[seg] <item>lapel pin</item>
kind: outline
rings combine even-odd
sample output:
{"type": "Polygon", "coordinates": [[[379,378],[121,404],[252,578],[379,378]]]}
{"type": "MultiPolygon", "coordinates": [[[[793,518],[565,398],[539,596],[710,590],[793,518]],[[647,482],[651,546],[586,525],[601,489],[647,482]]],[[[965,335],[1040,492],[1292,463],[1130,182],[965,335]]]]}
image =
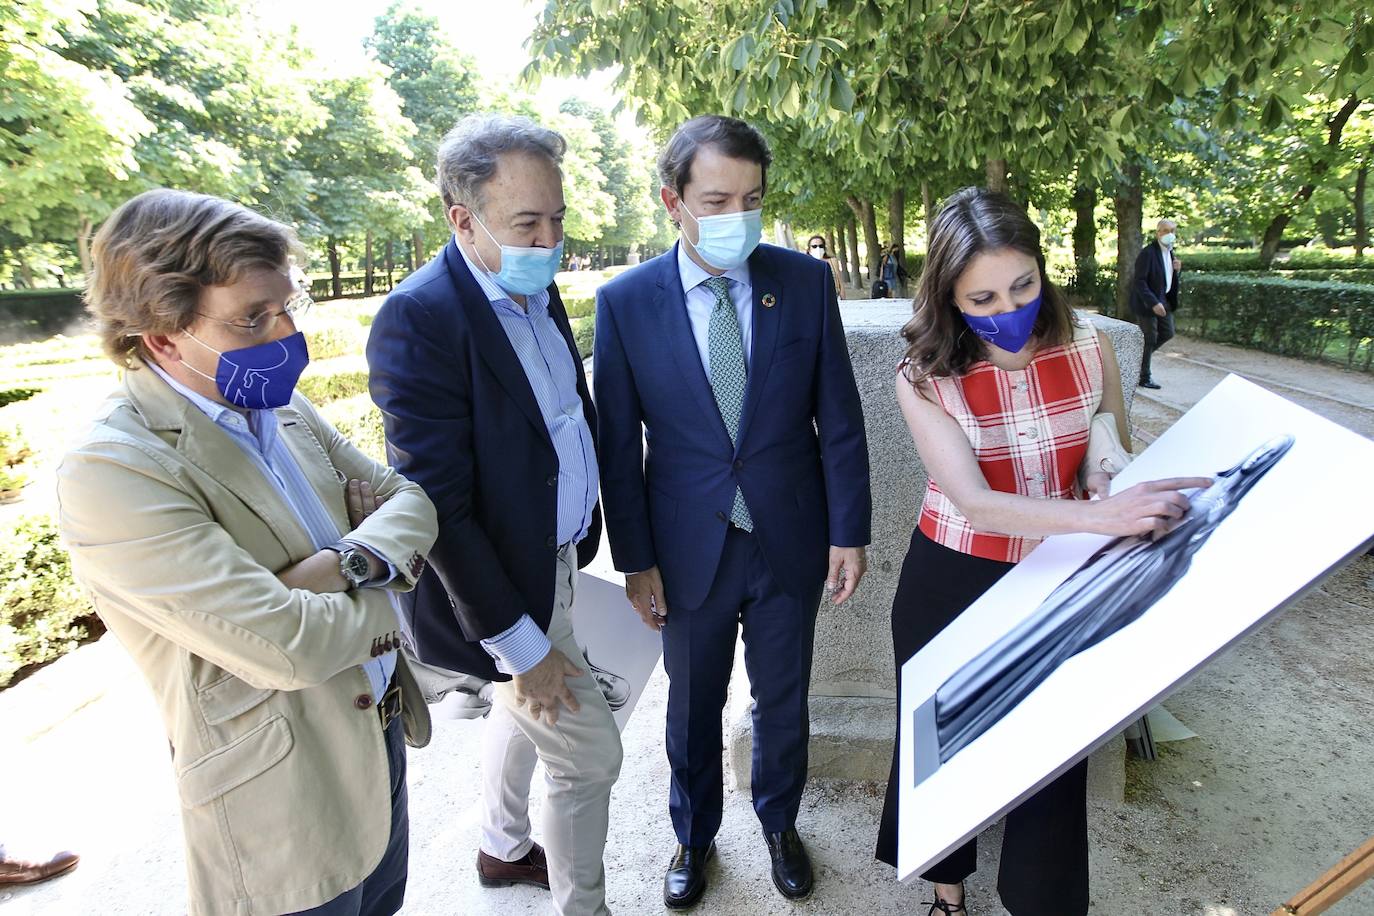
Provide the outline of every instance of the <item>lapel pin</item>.
{"type": "Polygon", "coordinates": [[[775,295],[771,293],[767,293],[762,298],[762,305],[766,308],[773,308],[777,302],[775,295]]]}

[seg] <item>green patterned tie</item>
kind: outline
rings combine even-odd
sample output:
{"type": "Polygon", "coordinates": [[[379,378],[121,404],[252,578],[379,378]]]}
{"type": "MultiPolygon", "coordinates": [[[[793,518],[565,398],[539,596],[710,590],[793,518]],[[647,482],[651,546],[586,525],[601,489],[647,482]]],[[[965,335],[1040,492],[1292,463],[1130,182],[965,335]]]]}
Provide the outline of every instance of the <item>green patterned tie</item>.
{"type": "MultiPolygon", "coordinates": [[[[711,382],[714,396],[732,442],[736,441],[747,381],[741,330],[735,308],[729,294],[729,280],[724,277],[712,277],[704,282],[717,300],[710,316],[708,335],[708,346],[711,382]]],[[[741,492],[737,486],[730,518],[731,522],[745,531],[753,531],[753,522],[741,492]]]]}

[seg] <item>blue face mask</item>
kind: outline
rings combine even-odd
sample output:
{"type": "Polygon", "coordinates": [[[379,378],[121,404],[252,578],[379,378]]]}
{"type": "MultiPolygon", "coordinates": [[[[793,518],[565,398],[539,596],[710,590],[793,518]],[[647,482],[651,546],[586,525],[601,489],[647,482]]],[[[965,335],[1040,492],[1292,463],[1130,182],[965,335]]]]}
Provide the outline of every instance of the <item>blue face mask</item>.
{"type": "Polygon", "coordinates": [[[1017,353],[1023,348],[1031,336],[1043,299],[1043,293],[1030,302],[1010,312],[992,316],[975,316],[960,312],[970,329],[983,340],[1011,353],[1017,353]]]}
{"type": "Polygon", "coordinates": [[[213,382],[226,401],[235,406],[250,409],[273,409],[287,405],[301,375],[309,362],[308,346],[302,331],[275,341],[229,351],[219,351],[186,332],[186,336],[220,356],[214,379],[183,361],[186,368],[213,382]]]}
{"type": "Polygon", "coordinates": [[[683,237],[697,252],[706,263],[719,270],[731,270],[743,264],[758,246],[762,236],[762,209],[757,209],[697,218],[683,202],[682,207],[696,222],[698,227],[698,240],[694,245],[683,232],[683,237]]]}
{"type": "Polygon", "coordinates": [[[561,239],[554,248],[520,247],[501,244],[474,213],[473,218],[495,244],[501,247],[501,271],[492,273],[478,254],[478,259],[498,286],[510,294],[528,296],[546,289],[552,283],[561,263],[564,244],[561,239]]]}
{"type": "Polygon", "coordinates": [[[1176,234],[1171,232],[1163,235],[1159,240],[1164,247],[1171,248],[1174,246],[1176,239],[1176,234]]]}

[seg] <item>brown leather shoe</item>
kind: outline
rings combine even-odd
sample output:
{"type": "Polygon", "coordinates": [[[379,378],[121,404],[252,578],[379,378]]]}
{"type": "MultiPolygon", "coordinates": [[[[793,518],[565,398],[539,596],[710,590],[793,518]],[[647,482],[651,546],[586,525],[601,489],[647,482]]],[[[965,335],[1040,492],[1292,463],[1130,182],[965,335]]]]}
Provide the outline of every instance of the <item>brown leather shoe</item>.
{"type": "Polygon", "coordinates": [[[0,854],[0,886],[30,884],[44,881],[68,871],[78,864],[80,856],[68,851],[60,851],[44,862],[35,862],[11,857],[7,854],[0,854]]]}
{"type": "Polygon", "coordinates": [[[544,850],[536,842],[524,857],[513,862],[506,862],[487,854],[479,849],[477,860],[477,871],[480,884],[484,887],[504,887],[516,884],[524,884],[549,889],[547,862],[544,850]]]}

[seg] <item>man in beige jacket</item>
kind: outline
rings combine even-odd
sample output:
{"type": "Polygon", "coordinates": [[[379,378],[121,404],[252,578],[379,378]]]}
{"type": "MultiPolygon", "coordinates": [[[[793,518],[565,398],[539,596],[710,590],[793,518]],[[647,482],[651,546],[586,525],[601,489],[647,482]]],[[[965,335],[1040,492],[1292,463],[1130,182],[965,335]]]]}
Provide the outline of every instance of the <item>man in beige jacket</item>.
{"type": "Polygon", "coordinates": [[[399,648],[398,622],[386,590],[412,588],[437,532],[434,508],[419,487],[357,451],[293,388],[309,357],[295,323],[310,302],[290,275],[289,258],[298,245],[290,230],[235,204],[202,195],[150,190],[119,207],[96,234],[88,300],[108,354],[127,371],[82,442],[67,454],[58,471],[60,522],[76,575],[91,590],[97,611],[147,676],[164,718],[184,814],[191,914],[208,916],[287,913],[392,914],[401,907],[406,882],[408,825],[404,742],[421,747],[429,740],[429,718],[399,648]]]}

